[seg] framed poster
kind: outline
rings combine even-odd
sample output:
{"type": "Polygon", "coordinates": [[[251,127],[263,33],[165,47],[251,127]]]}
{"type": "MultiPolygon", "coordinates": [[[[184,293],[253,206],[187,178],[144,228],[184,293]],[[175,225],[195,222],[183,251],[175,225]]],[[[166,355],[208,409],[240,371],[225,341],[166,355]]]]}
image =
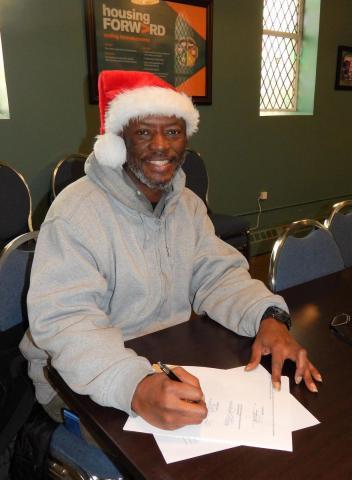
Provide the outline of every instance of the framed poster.
{"type": "Polygon", "coordinates": [[[155,0],[85,0],[86,10],[87,44],[89,72],[90,102],[98,103],[97,81],[100,70],[127,70],[148,71],[157,75],[192,97],[195,103],[210,104],[212,91],[212,0],[185,0],[181,1],[155,0]]]}
{"type": "Polygon", "coordinates": [[[338,46],[337,65],[335,85],[335,89],[342,90],[352,90],[352,47],[344,46],[338,46]]]}

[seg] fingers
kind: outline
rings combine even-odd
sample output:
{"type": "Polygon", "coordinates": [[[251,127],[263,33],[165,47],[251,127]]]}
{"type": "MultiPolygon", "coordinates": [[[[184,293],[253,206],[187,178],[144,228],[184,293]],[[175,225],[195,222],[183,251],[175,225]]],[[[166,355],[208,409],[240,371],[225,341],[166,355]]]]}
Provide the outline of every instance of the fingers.
{"type": "Polygon", "coordinates": [[[308,364],[307,354],[305,350],[301,347],[298,351],[296,358],[296,363],[295,382],[296,384],[300,384],[305,374],[308,364]]]}
{"type": "Polygon", "coordinates": [[[205,398],[201,388],[200,382],[199,382],[198,378],[191,374],[187,371],[181,367],[174,367],[172,370],[182,382],[182,383],[187,384],[194,386],[197,390],[197,392],[201,392],[201,395],[199,399],[197,398],[191,400],[193,401],[203,401],[204,403],[205,398]]]}
{"type": "Polygon", "coordinates": [[[318,392],[317,386],[314,381],[322,382],[322,378],[318,370],[314,366],[308,359],[305,349],[301,349],[298,353],[298,358],[296,363],[297,365],[295,376],[295,380],[296,384],[300,384],[303,378],[305,384],[310,391],[314,393],[318,392]]]}
{"type": "Polygon", "coordinates": [[[177,382],[171,381],[171,383],[164,384],[166,389],[167,387],[167,392],[171,394],[184,401],[191,402],[199,402],[204,401],[204,395],[197,378],[198,385],[196,385],[184,382],[177,382]]]}
{"type": "Polygon", "coordinates": [[[250,363],[247,365],[246,370],[251,370],[257,366],[262,355],[269,353],[272,355],[272,382],[275,389],[280,390],[281,386],[281,373],[285,359],[289,359],[296,363],[295,382],[299,385],[303,380],[309,391],[313,392],[317,392],[315,381],[323,381],[319,372],[310,362],[306,350],[299,345],[295,339],[290,334],[284,325],[278,322],[274,319],[269,318],[261,322],[253,348],[250,363]]]}
{"type": "Polygon", "coordinates": [[[277,352],[273,349],[272,358],[272,378],[273,386],[276,390],[280,390],[281,386],[281,375],[284,362],[286,358],[290,359],[296,363],[295,380],[295,384],[300,384],[303,380],[308,390],[314,393],[318,392],[318,390],[314,380],[322,382],[322,378],[319,372],[309,360],[308,358],[307,351],[298,344],[297,344],[295,349],[289,353],[283,355],[279,348],[277,352]]]}
{"type": "Polygon", "coordinates": [[[290,359],[296,363],[295,382],[299,385],[303,380],[309,391],[313,392],[317,392],[315,381],[322,381],[320,373],[309,361],[306,350],[299,345],[293,338],[287,335],[285,330],[285,335],[282,337],[277,337],[270,342],[263,340],[259,335],[253,345],[250,361],[245,368],[246,371],[250,371],[257,367],[263,355],[271,352],[272,358],[272,383],[275,390],[280,391],[281,387],[281,376],[284,363],[286,359],[290,359]]]}
{"type": "Polygon", "coordinates": [[[201,388],[200,385],[198,378],[191,374],[183,368],[181,367],[175,367],[171,369],[183,383],[186,383],[194,386],[197,388],[201,388]]]}
{"type": "Polygon", "coordinates": [[[309,361],[310,368],[313,378],[317,381],[321,383],[323,381],[320,373],[309,361]]]}
{"type": "Polygon", "coordinates": [[[284,358],[280,355],[273,352],[272,357],[272,380],[273,388],[278,391],[282,390],[281,389],[281,376],[284,360],[284,358]]]}
{"type": "Polygon", "coordinates": [[[179,428],[186,425],[193,424],[199,424],[207,417],[207,407],[204,401],[203,393],[201,389],[192,385],[185,383],[177,382],[166,379],[163,385],[163,390],[161,399],[163,412],[164,428],[169,429],[179,428]]]}
{"type": "Polygon", "coordinates": [[[206,417],[208,412],[205,403],[201,404],[195,404],[183,402],[182,409],[173,409],[169,411],[164,410],[160,419],[160,423],[154,423],[150,421],[149,423],[152,423],[160,428],[167,430],[174,430],[189,425],[196,425],[201,424],[206,417]]]}
{"type": "Polygon", "coordinates": [[[253,344],[251,353],[251,357],[249,363],[245,366],[245,371],[249,371],[253,370],[257,367],[260,362],[262,355],[262,350],[260,344],[256,340],[253,344]]]}
{"type": "MultiPolygon", "coordinates": [[[[201,423],[207,415],[207,408],[205,403],[202,399],[203,393],[199,386],[171,380],[163,373],[155,373],[144,378],[137,386],[132,399],[131,406],[133,410],[151,424],[160,428],[171,430],[188,425],[201,423]]],[[[178,370],[176,374],[185,375],[178,370]]]]}

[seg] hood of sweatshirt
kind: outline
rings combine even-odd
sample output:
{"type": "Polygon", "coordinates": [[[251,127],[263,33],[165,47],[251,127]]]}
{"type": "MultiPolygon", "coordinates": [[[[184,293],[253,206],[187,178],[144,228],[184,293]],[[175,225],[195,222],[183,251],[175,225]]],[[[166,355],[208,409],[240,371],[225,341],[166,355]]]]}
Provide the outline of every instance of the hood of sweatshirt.
{"type": "MultiPolygon", "coordinates": [[[[150,203],[146,198],[143,193],[139,191],[130,178],[122,168],[113,168],[101,165],[96,159],[94,153],[91,153],[87,159],[85,165],[85,172],[89,179],[101,188],[105,192],[115,198],[120,202],[141,214],[151,216],[155,215],[150,203]]],[[[170,214],[173,211],[180,196],[185,186],[185,174],[181,167],[179,168],[169,188],[165,193],[164,200],[165,204],[165,208],[163,208],[162,215],[170,214]]]]}

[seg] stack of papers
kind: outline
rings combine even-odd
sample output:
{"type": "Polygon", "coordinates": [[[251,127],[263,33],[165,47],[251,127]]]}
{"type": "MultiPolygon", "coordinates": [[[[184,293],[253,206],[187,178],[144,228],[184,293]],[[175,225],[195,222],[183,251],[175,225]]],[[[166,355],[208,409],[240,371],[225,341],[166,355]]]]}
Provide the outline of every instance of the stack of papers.
{"type": "Polygon", "coordinates": [[[316,425],[320,422],[290,394],[288,377],[281,377],[281,392],[273,389],[270,375],[260,364],[256,369],[250,372],[246,372],[243,367],[225,370],[202,367],[186,366],[184,368],[199,379],[205,398],[208,410],[208,417],[199,425],[191,425],[172,431],[160,429],[149,424],[142,417],[129,417],[125,425],[124,430],[153,434],[166,462],[170,463],[242,445],[282,450],[292,451],[292,431],[316,425]]]}

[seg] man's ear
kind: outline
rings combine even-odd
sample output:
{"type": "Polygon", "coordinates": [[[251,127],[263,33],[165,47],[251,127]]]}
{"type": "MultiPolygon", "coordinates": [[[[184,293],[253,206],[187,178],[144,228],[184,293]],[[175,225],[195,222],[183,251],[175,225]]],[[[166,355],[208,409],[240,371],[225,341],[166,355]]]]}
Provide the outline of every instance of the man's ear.
{"type": "Polygon", "coordinates": [[[123,140],[127,148],[128,142],[128,136],[127,131],[130,125],[130,121],[123,129],[120,134],[120,136],[123,140]]]}

